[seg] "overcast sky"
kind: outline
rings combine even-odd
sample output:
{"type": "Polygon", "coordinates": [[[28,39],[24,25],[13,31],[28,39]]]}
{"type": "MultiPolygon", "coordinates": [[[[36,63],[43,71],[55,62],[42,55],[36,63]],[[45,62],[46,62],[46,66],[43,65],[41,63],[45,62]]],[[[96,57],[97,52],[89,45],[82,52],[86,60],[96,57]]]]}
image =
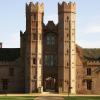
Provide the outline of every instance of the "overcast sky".
{"type": "MultiPolygon", "coordinates": [[[[46,24],[48,21],[49,20],[53,20],[56,24],[58,21],[58,5],[57,7],[58,2],[62,2],[63,0],[0,0],[0,42],[3,42],[3,47],[11,48],[15,48],[20,47],[20,30],[25,31],[25,3],[27,3],[31,1],[35,2],[40,1],[38,2],[43,2],[45,6],[44,21],[46,24]]],[[[77,44],[81,46],[81,47],[88,48],[100,48],[100,0],[71,0],[69,1],[75,1],[77,5],[77,22],[76,27],[77,31],[76,34],[76,38],[77,44]]],[[[69,0],[64,0],[64,1],[68,2],[69,0]]]]}

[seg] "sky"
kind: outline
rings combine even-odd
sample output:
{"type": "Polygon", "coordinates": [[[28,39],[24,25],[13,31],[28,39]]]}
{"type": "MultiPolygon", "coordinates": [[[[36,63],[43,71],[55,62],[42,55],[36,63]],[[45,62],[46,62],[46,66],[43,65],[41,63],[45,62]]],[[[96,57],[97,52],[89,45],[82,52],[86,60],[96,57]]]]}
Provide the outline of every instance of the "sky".
{"type": "Polygon", "coordinates": [[[44,13],[44,21],[46,25],[48,21],[49,20],[53,20],[57,25],[58,19],[58,2],[66,1],[67,2],[71,1],[73,2],[75,1],[77,5],[77,10],[76,27],[76,43],[80,46],[84,48],[100,48],[100,0],[0,0],[0,42],[2,42],[4,48],[19,48],[20,46],[20,30],[25,31],[26,24],[25,23],[26,19],[25,18],[25,4],[30,2],[31,1],[35,3],[38,2],[42,3],[43,2],[45,6],[44,13]]]}

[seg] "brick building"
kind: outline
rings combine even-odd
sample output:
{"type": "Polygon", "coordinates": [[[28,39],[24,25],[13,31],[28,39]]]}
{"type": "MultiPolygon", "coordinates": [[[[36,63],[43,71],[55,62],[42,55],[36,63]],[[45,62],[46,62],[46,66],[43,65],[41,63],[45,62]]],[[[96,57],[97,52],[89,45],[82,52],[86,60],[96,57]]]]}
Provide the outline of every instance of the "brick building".
{"type": "Polygon", "coordinates": [[[0,48],[2,48],[2,43],[0,41],[0,48]]]}
{"type": "Polygon", "coordinates": [[[0,92],[3,93],[25,93],[30,93],[42,91],[54,91],[60,93],[82,94],[99,94],[100,92],[99,84],[100,78],[100,49],[86,49],[82,48],[77,45],[76,44],[76,39],[75,37],[76,33],[76,29],[75,25],[76,21],[76,4],[71,2],[68,3],[64,2],[60,4],[58,2],[58,23],[56,26],[53,21],[48,21],[47,25],[45,25],[43,21],[44,13],[44,4],[34,3],[30,2],[29,4],[26,4],[26,28],[25,32],[20,31],[20,48],[11,49],[7,48],[2,48],[2,46],[0,46],[0,92]]]}

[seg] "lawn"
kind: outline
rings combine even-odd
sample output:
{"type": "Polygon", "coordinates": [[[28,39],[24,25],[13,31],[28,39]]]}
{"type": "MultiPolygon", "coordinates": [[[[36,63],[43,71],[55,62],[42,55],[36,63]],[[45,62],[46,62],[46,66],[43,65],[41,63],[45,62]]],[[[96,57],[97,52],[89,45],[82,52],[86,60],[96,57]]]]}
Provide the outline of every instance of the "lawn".
{"type": "Polygon", "coordinates": [[[100,100],[100,96],[92,97],[93,96],[86,97],[88,96],[77,96],[79,97],[75,96],[71,96],[73,97],[65,97],[64,96],[65,100],[100,100]]]}
{"type": "MultiPolygon", "coordinates": [[[[0,96],[0,100],[34,100],[35,97],[31,96],[0,96]]],[[[95,97],[89,96],[90,97],[84,96],[72,96],[68,97],[64,97],[65,99],[66,100],[100,100],[100,96],[95,97]]]]}
{"type": "Polygon", "coordinates": [[[0,100],[34,100],[34,97],[32,96],[0,96],[0,100]]]}

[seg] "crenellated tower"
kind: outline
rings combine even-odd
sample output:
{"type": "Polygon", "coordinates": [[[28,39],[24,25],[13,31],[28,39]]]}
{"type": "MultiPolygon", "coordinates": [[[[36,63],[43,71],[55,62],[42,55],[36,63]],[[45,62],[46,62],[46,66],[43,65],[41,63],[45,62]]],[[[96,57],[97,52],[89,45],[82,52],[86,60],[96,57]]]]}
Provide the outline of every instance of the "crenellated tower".
{"type": "Polygon", "coordinates": [[[76,17],[76,4],[71,2],[68,3],[64,2],[62,4],[58,4],[58,22],[59,20],[58,25],[58,76],[59,92],[65,92],[75,94],[76,92],[76,51],[75,36],[76,32],[74,31],[76,31],[75,27],[76,17]]]}
{"type": "Polygon", "coordinates": [[[26,57],[25,64],[26,62],[25,67],[25,91],[28,92],[35,92],[39,89],[38,88],[42,87],[42,32],[43,34],[42,29],[43,21],[44,9],[44,5],[42,4],[37,3],[35,4],[31,2],[28,4],[26,4],[26,29],[25,36],[26,34],[25,38],[26,36],[25,40],[26,42],[25,46],[26,45],[25,49],[26,49],[25,53],[26,57]]]}

